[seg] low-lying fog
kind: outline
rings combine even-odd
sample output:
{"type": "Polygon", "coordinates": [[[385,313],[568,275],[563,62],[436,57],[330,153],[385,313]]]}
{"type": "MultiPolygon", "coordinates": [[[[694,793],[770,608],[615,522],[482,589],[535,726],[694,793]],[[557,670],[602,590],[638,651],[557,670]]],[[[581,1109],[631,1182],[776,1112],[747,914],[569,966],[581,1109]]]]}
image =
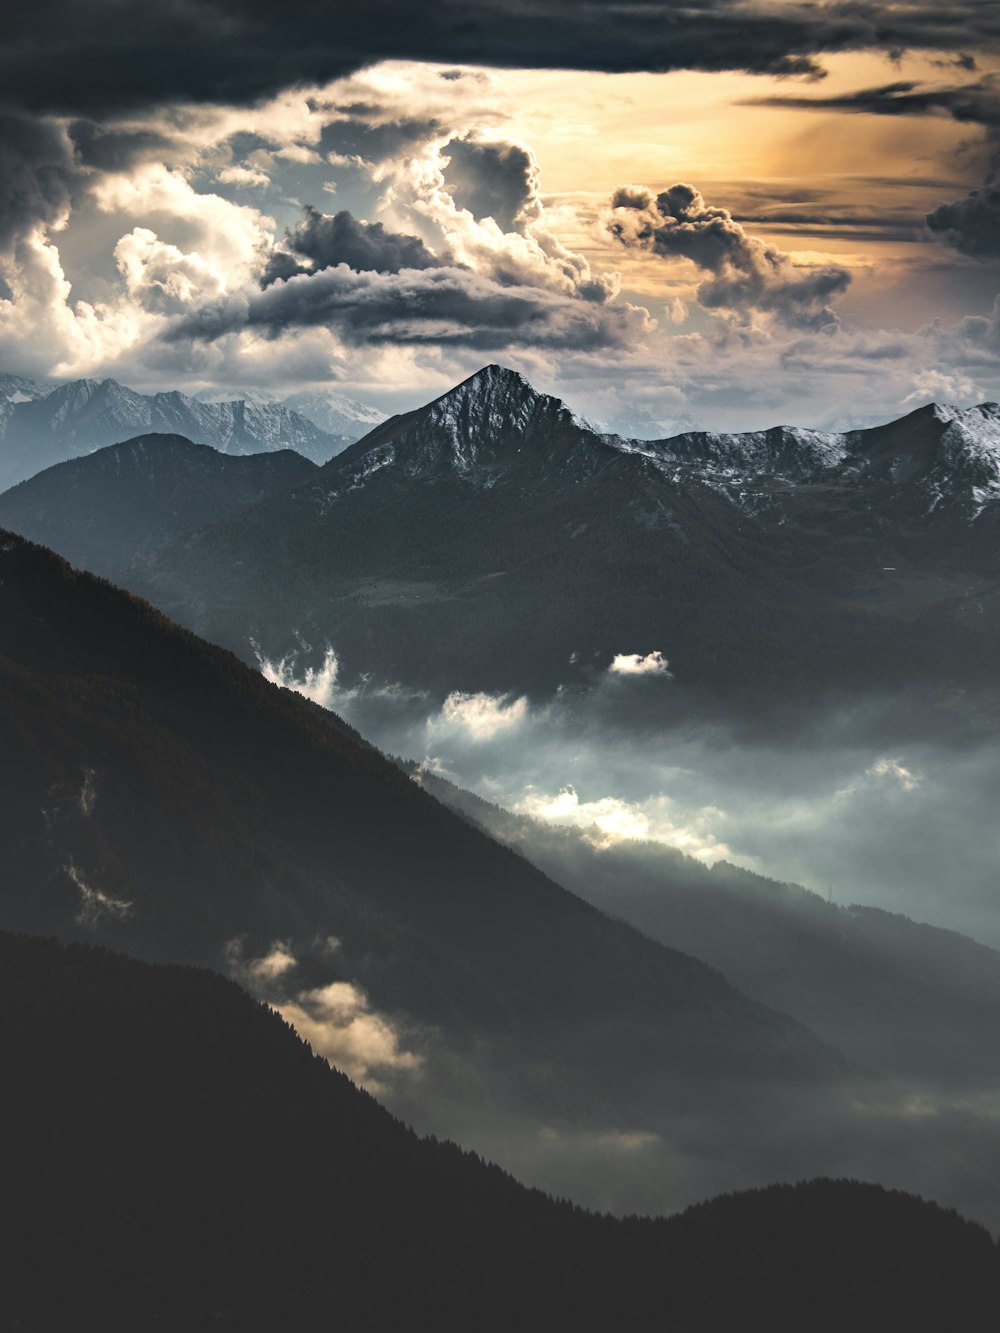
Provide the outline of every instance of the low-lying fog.
{"type": "MultiPolygon", "coordinates": [[[[794,731],[704,723],[682,704],[664,657],[622,655],[587,687],[539,701],[456,690],[442,699],[372,678],[349,687],[339,680],[336,654],[329,649],[321,660],[260,661],[265,676],[340,714],[376,745],[494,803],[550,826],[576,828],[580,836],[559,846],[531,836],[515,845],[570,887],[657,934],[637,912],[654,858],[641,854],[633,865],[607,854],[636,838],[677,848],[709,866],[725,860],[780,880],[800,883],[835,901],[881,907],[1000,946],[996,885],[1000,840],[994,813],[1000,789],[1000,744],[950,735],[912,699],[828,709],[794,731]],[[606,899],[593,848],[620,896],[606,899]]],[[[692,946],[758,998],[794,1013],[876,1076],[869,1102],[839,1101],[828,1092],[794,1112],[787,1096],[734,1094],[682,1121],[673,1116],[637,1126],[548,1124],[504,1110],[484,1094],[471,1112],[466,1097],[449,1094],[449,1066],[424,1034],[395,1032],[333,968],[331,986],[302,990],[282,948],[256,963],[281,990],[257,987],[320,1051],[347,1068],[407,1121],[475,1148],[532,1184],[613,1211],[669,1211],[722,1190],[818,1174],[846,1174],[924,1193],[1000,1227],[997,1061],[991,1059],[998,987],[992,962],[936,942],[925,955],[926,940],[857,929],[839,967],[810,986],[808,971],[817,954],[808,918],[777,915],[774,946],[793,967],[786,977],[767,960],[768,918],[738,915],[704,941],[734,960],[758,950],[743,972],[692,946]]]]}
{"type": "Polygon", "coordinates": [[[595,843],[634,838],[663,842],[711,864],[724,859],[777,879],[799,883],[839,902],[872,905],[971,935],[1000,948],[997,882],[1000,865],[1000,744],[941,737],[919,739],[920,723],[908,718],[906,741],[885,720],[900,713],[899,699],[890,708],[877,700],[820,714],[805,728],[778,738],[753,729],[692,722],[681,709],[669,712],[670,692],[676,689],[662,655],[623,656],[587,690],[561,692],[544,702],[455,691],[443,700],[372,678],[350,689],[340,685],[333,649],[317,668],[290,661],[260,663],[265,675],[338,712],[383,751],[412,760],[499,805],[553,823],[589,829],[595,843]]]}

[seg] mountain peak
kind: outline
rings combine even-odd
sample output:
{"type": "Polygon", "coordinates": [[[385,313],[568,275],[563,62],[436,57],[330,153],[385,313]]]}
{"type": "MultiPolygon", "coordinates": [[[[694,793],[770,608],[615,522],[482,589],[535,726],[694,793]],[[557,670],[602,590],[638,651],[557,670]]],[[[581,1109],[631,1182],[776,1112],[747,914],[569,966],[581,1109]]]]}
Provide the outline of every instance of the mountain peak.
{"type": "Polygon", "coordinates": [[[480,399],[498,400],[506,403],[524,399],[541,400],[549,397],[534,388],[522,373],[492,362],[449,390],[438,399],[436,403],[459,400],[480,399]]]}
{"type": "Polygon", "coordinates": [[[397,466],[409,477],[456,473],[465,479],[492,486],[502,474],[519,465],[521,453],[538,461],[543,456],[564,460],[568,450],[578,445],[590,428],[576,418],[561,400],[535,389],[520,372],[492,362],[428,404],[382,423],[327,466],[331,474],[337,473],[352,491],[366,484],[372,475],[397,466]]]}

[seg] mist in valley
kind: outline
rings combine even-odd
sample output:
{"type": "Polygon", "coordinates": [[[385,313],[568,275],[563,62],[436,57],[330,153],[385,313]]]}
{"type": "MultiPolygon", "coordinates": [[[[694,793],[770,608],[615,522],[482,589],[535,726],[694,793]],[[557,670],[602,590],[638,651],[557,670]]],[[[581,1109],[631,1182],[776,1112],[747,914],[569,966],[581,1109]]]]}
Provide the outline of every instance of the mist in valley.
{"type": "Polygon", "coordinates": [[[996,901],[1000,832],[994,817],[1000,792],[1000,742],[987,732],[974,736],[957,720],[929,711],[920,697],[871,698],[823,705],[792,727],[729,723],[696,715],[675,685],[663,654],[615,658],[637,666],[594,674],[584,688],[562,690],[544,700],[455,690],[442,699],[370,676],[347,686],[340,681],[336,651],[328,648],[319,660],[261,661],[264,675],[339,713],[373,744],[489,801],[545,824],[579,830],[595,848],[608,848],[632,839],[672,847],[709,865],[725,861],[780,881],[796,883],[840,905],[865,904],[973,937],[1000,948],[1000,913],[996,901]]]}
{"type": "Polygon", "coordinates": [[[1000,919],[994,900],[1000,846],[992,817],[1000,787],[1000,746],[921,715],[920,699],[876,700],[825,709],[793,728],[707,723],[679,700],[663,654],[621,655],[611,670],[544,700],[453,691],[442,699],[373,677],[344,685],[333,649],[318,657],[260,663],[264,675],[337,712],[384,752],[400,757],[415,781],[574,892],[667,944],[707,961],[753,998],[792,1015],[839,1049],[862,1078],[840,1093],[717,1086],[708,1106],[670,1104],[631,1126],[553,1115],[551,1124],[503,1110],[503,1069],[479,1098],[447,1092],[455,1069],[426,1033],[417,1036],[418,1065],[390,1070],[378,1089],[394,1109],[428,1131],[450,1135],[553,1193],[617,1212],[668,1212],[719,1191],[822,1173],[870,1179],[937,1198],[984,1220],[1000,1218],[995,1189],[1000,1065],[993,1048],[1000,1014],[1000,954],[1000,919]]]}

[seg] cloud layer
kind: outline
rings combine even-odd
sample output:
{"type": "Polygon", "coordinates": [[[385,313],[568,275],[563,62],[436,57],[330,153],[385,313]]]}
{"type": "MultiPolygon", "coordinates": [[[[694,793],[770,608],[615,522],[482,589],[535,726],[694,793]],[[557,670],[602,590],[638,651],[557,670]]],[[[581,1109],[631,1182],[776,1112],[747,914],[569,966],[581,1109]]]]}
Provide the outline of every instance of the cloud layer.
{"type": "Polygon", "coordinates": [[[605,311],[599,306],[538,288],[507,286],[464,269],[440,267],[391,273],[358,272],[341,263],[336,267],[276,280],[261,293],[241,293],[203,306],[174,324],[164,335],[167,342],[210,341],[245,330],[259,330],[271,338],[291,329],[318,326],[333,329],[347,344],[384,343],[464,346],[486,352],[517,345],[589,350],[631,345],[650,325],[645,312],[625,307],[605,311]]]}
{"type": "Polygon", "coordinates": [[[85,8],[66,0],[12,10],[0,65],[0,84],[7,98],[34,109],[91,112],[176,100],[248,102],[300,82],[324,82],[381,59],[414,59],[503,66],[617,71],[730,70],[820,76],[822,54],[853,50],[958,52],[997,44],[1000,34],[995,8],[984,0],[963,0],[946,8],[928,7],[922,0],[838,2],[819,7],[796,0],[777,6],[758,0],[692,0],[680,8],[671,0],[652,0],[641,7],[621,0],[600,0],[576,11],[570,24],[562,0],[540,0],[528,7],[515,0],[481,0],[469,22],[468,6],[452,0],[420,7],[409,0],[370,0],[365,6],[292,0],[275,10],[255,0],[185,0],[165,8],[138,4],[138,0],[97,0],[85,8]]]}

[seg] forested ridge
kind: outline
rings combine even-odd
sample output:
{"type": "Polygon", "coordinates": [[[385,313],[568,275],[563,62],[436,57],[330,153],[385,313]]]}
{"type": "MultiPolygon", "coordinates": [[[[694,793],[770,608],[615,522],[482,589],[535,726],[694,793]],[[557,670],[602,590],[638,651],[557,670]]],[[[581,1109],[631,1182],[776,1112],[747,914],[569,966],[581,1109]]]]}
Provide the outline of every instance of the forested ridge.
{"type": "Polygon", "coordinates": [[[728,1333],[735,1327],[766,1327],[774,1333],[959,1329],[992,1330],[1000,1313],[998,1248],[983,1229],[920,1199],[848,1181],[822,1181],[723,1197],[661,1222],[599,1217],[524,1189],[496,1168],[443,1142],[420,1140],[309,1050],[276,1015],[221,977],[195,968],[145,964],[102,949],[0,932],[0,1042],[6,1086],[4,1184],[0,1205],[0,1314],[7,1328],[52,1333],[98,1327],[108,1333],[231,1327],[268,1333],[282,1330],[424,1328],[493,1330],[626,1327],[672,1333],[728,1333]]]}

